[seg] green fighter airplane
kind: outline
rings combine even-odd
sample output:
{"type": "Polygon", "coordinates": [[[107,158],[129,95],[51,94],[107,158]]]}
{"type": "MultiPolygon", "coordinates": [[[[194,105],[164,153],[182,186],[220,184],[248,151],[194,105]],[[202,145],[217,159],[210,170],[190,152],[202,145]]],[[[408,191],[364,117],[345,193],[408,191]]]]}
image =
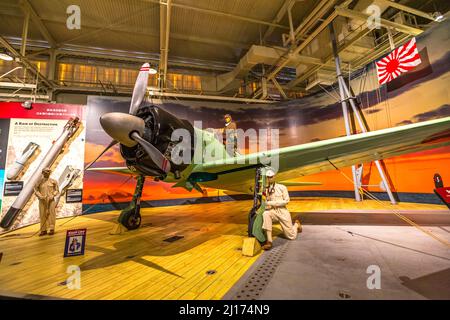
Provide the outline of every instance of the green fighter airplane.
{"type": "MultiPolygon", "coordinates": [[[[140,199],[145,178],[151,176],[154,180],[174,183],[173,187],[181,187],[190,190],[195,189],[201,191],[203,187],[207,187],[252,194],[254,195],[254,205],[249,215],[249,233],[252,234],[252,225],[256,215],[264,210],[264,204],[262,199],[263,169],[270,166],[277,171],[277,179],[281,181],[317,173],[388,158],[404,154],[450,145],[450,117],[364,133],[242,155],[230,156],[223,143],[210,132],[196,128],[186,120],[180,119],[157,106],[143,103],[147,88],[149,64],[145,63],[142,67],[136,81],[128,114],[115,112],[103,114],[99,119],[103,129],[113,140],[99,156],[84,169],[87,169],[111,147],[119,142],[121,154],[126,162],[127,168],[92,168],[88,170],[137,176],[137,183],[133,199],[129,206],[120,213],[119,222],[129,230],[138,228],[141,222],[140,209],[140,199]],[[207,150],[216,150],[213,158],[207,155],[207,150]]],[[[315,183],[304,182],[295,185],[306,185],[315,183]]]]}

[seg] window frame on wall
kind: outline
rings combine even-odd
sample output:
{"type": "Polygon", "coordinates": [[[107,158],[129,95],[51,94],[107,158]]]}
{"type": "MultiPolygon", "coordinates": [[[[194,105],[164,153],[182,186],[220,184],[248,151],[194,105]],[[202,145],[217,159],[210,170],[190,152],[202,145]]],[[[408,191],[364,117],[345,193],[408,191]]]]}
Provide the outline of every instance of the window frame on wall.
{"type": "MultiPolygon", "coordinates": [[[[58,81],[66,85],[72,84],[81,86],[96,87],[103,85],[107,85],[111,84],[118,87],[133,87],[139,70],[135,68],[123,68],[99,65],[89,65],[80,63],[60,62],[58,65],[58,81]]],[[[174,73],[167,73],[168,88],[171,89],[195,92],[200,92],[202,89],[201,80],[201,76],[192,74],[174,73]]],[[[148,85],[151,87],[158,87],[159,77],[159,73],[155,74],[149,74],[149,80],[148,85]]]]}

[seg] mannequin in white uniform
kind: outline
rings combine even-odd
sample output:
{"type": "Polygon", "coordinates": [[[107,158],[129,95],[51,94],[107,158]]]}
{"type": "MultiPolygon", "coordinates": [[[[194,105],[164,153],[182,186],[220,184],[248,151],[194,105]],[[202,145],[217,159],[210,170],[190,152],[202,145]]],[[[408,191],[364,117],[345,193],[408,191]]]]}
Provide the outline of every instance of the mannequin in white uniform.
{"type": "Polygon", "coordinates": [[[275,182],[274,177],[275,173],[269,169],[266,174],[268,185],[265,191],[266,201],[266,209],[263,215],[263,228],[266,232],[267,238],[267,242],[261,247],[265,250],[270,250],[272,247],[272,226],[273,222],[279,222],[286,238],[292,240],[296,239],[298,233],[302,231],[300,220],[296,219],[294,225],[290,214],[286,207],[287,204],[290,200],[287,188],[283,185],[275,182]]]}

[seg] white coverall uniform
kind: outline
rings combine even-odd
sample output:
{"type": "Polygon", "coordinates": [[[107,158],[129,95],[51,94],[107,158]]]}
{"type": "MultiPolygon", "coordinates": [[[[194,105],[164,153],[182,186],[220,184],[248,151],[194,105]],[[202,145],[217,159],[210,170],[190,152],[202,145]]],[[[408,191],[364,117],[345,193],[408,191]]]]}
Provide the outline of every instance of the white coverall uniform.
{"type": "Polygon", "coordinates": [[[266,210],[263,214],[263,229],[265,230],[272,231],[272,226],[273,222],[279,222],[286,237],[291,240],[296,239],[298,232],[297,226],[292,223],[292,219],[290,214],[286,207],[287,204],[290,200],[287,188],[281,184],[275,183],[273,189],[273,193],[269,194],[269,190],[273,188],[266,189],[266,198],[267,196],[266,206],[271,206],[271,208],[266,210]]]}
{"type": "Polygon", "coordinates": [[[55,198],[59,193],[59,189],[58,184],[54,179],[49,178],[47,179],[43,178],[34,189],[35,193],[39,200],[39,207],[41,228],[40,229],[41,232],[49,230],[54,230],[55,228],[56,211],[55,210],[56,205],[55,198]]]}

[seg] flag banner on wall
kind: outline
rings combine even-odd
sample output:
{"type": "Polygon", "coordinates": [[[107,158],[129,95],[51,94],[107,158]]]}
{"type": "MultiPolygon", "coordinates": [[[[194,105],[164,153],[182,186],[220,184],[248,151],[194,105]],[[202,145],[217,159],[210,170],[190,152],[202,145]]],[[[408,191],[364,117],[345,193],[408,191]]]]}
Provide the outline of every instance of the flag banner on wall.
{"type": "Polygon", "coordinates": [[[376,62],[378,80],[380,85],[387,83],[396,78],[402,74],[414,68],[421,63],[421,59],[416,45],[416,39],[412,38],[410,41],[392,51],[392,52],[380,60],[376,62]]]}

